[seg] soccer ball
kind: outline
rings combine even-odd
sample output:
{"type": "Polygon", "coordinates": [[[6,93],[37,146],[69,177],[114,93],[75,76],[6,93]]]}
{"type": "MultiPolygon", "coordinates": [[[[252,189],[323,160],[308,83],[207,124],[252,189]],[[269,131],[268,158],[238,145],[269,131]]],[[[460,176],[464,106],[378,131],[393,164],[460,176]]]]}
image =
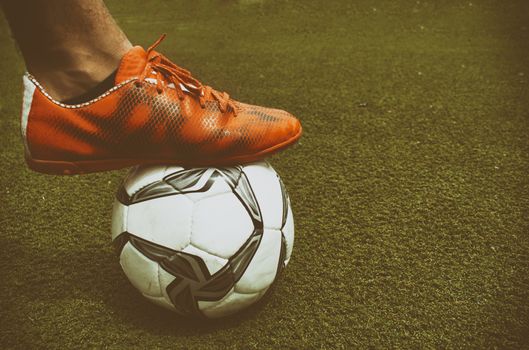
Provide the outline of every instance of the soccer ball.
{"type": "Polygon", "coordinates": [[[112,226],[112,240],[119,253],[120,263],[129,280],[148,300],[186,316],[203,316],[214,318],[229,315],[250,305],[262,298],[290,259],[294,238],[294,221],[289,199],[284,186],[276,172],[268,163],[262,162],[242,166],[210,168],[184,168],[176,166],[154,166],[133,168],[126,177],[117,193],[113,209],[112,226]]]}

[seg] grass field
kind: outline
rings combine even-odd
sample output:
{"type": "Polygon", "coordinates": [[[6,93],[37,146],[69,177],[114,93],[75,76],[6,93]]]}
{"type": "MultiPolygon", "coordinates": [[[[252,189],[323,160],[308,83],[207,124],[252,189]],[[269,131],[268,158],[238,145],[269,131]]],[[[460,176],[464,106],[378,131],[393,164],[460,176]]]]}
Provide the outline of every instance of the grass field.
{"type": "Polygon", "coordinates": [[[264,305],[233,319],[208,324],[184,321],[142,299],[123,276],[110,242],[110,218],[113,195],[126,170],[78,177],[52,177],[31,172],[25,167],[19,125],[23,63],[0,16],[0,159],[3,169],[0,173],[0,348],[222,349],[403,348],[529,348],[529,5],[521,1],[265,1],[114,1],[107,4],[134,44],[149,45],[163,32],[169,33],[160,50],[206,82],[244,101],[287,109],[301,118],[306,133],[297,147],[270,159],[290,191],[297,227],[293,259],[264,305]]]}

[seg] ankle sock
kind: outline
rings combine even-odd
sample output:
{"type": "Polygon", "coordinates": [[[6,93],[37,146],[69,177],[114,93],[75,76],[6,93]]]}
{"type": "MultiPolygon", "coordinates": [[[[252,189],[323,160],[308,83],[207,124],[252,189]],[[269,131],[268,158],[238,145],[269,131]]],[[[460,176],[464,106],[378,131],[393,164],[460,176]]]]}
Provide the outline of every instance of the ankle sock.
{"type": "Polygon", "coordinates": [[[80,95],[70,99],[61,102],[65,104],[70,105],[80,104],[91,100],[99,96],[114,86],[115,77],[118,71],[116,70],[101,82],[86,92],[80,95]]]}

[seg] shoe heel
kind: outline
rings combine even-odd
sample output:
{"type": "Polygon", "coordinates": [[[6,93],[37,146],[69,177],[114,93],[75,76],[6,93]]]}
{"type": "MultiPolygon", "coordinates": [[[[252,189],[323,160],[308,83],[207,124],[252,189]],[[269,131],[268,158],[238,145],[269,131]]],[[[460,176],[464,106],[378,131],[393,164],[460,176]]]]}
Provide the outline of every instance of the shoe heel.
{"type": "Polygon", "coordinates": [[[52,175],[70,175],[81,174],[84,172],[76,164],[68,162],[60,161],[49,161],[37,160],[30,157],[26,157],[25,159],[28,166],[31,170],[42,173],[52,175]]]}

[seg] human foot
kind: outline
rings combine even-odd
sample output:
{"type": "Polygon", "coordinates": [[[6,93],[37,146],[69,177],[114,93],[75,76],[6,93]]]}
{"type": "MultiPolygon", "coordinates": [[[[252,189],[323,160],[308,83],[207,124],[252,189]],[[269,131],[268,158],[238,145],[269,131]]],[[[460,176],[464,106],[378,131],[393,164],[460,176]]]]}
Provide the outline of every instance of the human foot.
{"type": "Polygon", "coordinates": [[[256,161],[287,147],[299,139],[302,131],[299,121],[286,111],[244,104],[231,99],[228,94],[219,92],[208,86],[202,84],[187,71],[177,66],[153,49],[162,41],[163,36],[147,50],[137,46],[124,55],[116,73],[115,86],[95,99],[76,105],[68,105],[54,100],[29,73],[24,76],[24,97],[22,113],[22,131],[26,148],[26,161],[31,169],[48,174],[78,174],[112,170],[139,164],[176,164],[188,166],[214,166],[256,161]]]}

